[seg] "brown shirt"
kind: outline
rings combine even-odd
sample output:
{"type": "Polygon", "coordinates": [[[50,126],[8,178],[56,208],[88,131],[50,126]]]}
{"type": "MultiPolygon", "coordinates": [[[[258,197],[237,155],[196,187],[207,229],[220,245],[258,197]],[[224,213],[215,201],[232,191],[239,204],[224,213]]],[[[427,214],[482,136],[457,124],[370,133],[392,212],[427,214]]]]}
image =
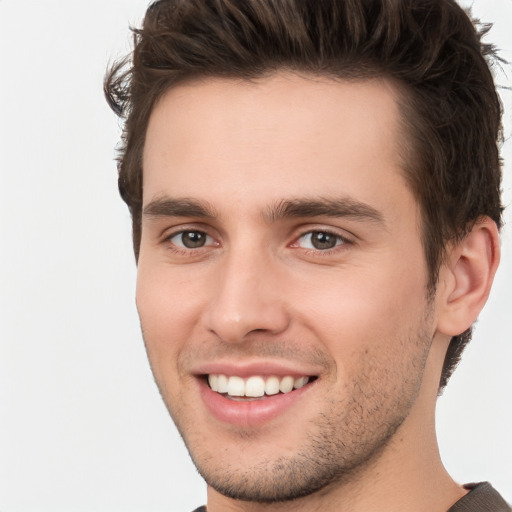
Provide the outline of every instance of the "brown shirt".
{"type": "Polygon", "coordinates": [[[463,486],[467,489],[471,491],[470,492],[454,504],[447,512],[512,512],[511,508],[491,485],[487,482],[477,484],[470,484],[463,486]]]}
{"type": "MultiPolygon", "coordinates": [[[[477,484],[470,484],[463,486],[470,491],[470,492],[454,504],[447,512],[512,512],[512,508],[508,505],[494,488],[487,482],[477,484]]],[[[205,506],[196,509],[194,512],[208,512],[205,506]]]]}

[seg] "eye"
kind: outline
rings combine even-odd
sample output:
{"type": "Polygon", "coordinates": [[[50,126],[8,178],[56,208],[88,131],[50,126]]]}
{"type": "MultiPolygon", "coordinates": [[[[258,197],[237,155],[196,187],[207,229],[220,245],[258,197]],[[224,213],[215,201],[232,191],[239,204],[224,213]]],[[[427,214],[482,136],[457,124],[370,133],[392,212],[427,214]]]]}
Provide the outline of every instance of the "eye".
{"type": "Polygon", "coordinates": [[[312,231],[303,235],[297,240],[296,244],[301,247],[306,249],[323,250],[327,250],[335,248],[335,247],[343,244],[347,241],[343,237],[326,231],[312,231]]]}
{"type": "Polygon", "coordinates": [[[167,239],[174,245],[181,248],[191,249],[195,249],[210,245],[216,244],[213,238],[205,233],[201,231],[191,230],[186,230],[175,234],[167,239]]]}

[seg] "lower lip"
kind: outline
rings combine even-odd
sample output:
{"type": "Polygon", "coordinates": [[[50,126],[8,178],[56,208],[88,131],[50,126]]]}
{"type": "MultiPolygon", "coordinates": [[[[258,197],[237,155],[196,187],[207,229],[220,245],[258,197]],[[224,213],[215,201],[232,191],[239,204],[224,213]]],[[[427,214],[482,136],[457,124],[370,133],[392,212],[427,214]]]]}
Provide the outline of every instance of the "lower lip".
{"type": "Polygon", "coordinates": [[[301,388],[288,393],[281,393],[256,400],[244,401],[232,400],[222,395],[211,390],[204,380],[200,378],[200,392],[203,402],[210,413],[217,419],[222,422],[241,427],[258,427],[282,415],[307,393],[316,381],[301,388]]]}

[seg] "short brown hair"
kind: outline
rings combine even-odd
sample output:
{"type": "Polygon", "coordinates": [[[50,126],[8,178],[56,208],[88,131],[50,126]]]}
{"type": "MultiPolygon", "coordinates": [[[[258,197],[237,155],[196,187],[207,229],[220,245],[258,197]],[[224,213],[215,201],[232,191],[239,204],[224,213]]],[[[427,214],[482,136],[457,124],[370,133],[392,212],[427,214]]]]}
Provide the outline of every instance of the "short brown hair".
{"type": "MultiPolygon", "coordinates": [[[[134,29],[134,54],[113,65],[105,78],[105,92],[112,109],[125,120],[118,162],[120,192],[132,215],[134,251],[137,259],[141,236],[142,190],[142,157],[147,126],[154,104],[169,88],[184,80],[210,76],[247,79],[261,77],[281,69],[312,73],[337,79],[363,79],[382,77],[392,80],[404,93],[401,99],[402,122],[408,133],[405,176],[421,207],[423,244],[429,273],[428,293],[434,292],[447,243],[461,239],[481,216],[490,216],[500,228],[502,208],[500,197],[501,170],[498,144],[501,138],[501,105],[489,66],[494,49],[481,41],[489,26],[479,27],[454,0],[160,0],[149,6],[141,29],[134,29]]],[[[439,386],[443,388],[458,362],[463,349],[472,335],[470,330],[451,339],[439,386]]]]}

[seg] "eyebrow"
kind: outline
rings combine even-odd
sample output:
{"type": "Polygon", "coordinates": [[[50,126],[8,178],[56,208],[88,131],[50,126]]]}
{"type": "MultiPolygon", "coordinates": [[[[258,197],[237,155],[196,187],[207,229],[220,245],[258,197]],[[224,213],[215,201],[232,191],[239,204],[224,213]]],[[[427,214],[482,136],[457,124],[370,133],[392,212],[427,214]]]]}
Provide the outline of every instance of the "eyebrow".
{"type": "Polygon", "coordinates": [[[347,217],[359,221],[365,221],[385,225],[385,221],[383,215],[375,208],[365,203],[353,199],[349,197],[336,198],[324,197],[317,198],[304,198],[284,200],[269,208],[264,213],[264,217],[267,222],[271,223],[281,219],[290,218],[304,218],[321,216],[339,218],[347,217]]]}
{"type": "Polygon", "coordinates": [[[217,212],[213,206],[207,202],[188,198],[172,198],[167,196],[154,199],[144,207],[143,212],[144,216],[153,217],[192,217],[208,219],[212,219],[218,216],[217,212]]]}
{"type": "MultiPolygon", "coordinates": [[[[367,204],[348,197],[337,198],[325,197],[316,197],[314,198],[294,198],[280,201],[263,211],[262,216],[265,221],[270,224],[284,219],[295,218],[329,217],[340,218],[346,217],[358,221],[377,223],[385,226],[384,216],[375,208],[367,204]]],[[[205,219],[219,218],[218,212],[209,202],[190,198],[174,198],[165,196],[154,199],[143,208],[143,215],[149,217],[189,217],[205,219]]]]}

